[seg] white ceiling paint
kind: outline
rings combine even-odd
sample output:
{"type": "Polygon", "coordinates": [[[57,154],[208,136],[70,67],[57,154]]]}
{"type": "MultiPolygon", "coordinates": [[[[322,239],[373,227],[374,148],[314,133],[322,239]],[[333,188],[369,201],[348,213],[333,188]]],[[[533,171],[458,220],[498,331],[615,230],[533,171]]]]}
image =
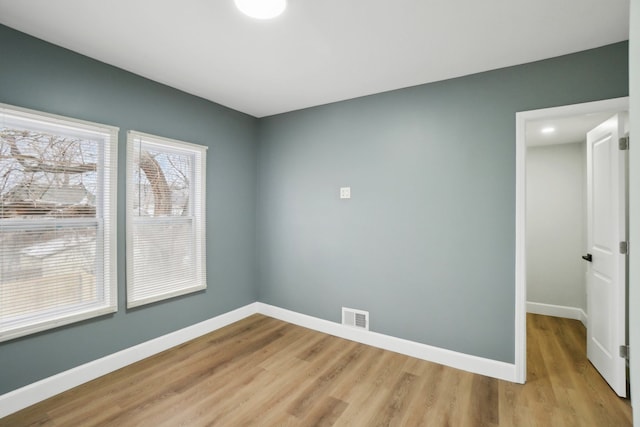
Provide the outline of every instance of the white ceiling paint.
{"type": "Polygon", "coordinates": [[[603,112],[578,115],[569,117],[553,118],[538,120],[527,121],[526,126],[526,143],[527,147],[582,142],[586,142],[586,133],[605,121],[615,114],[611,112],[603,112]],[[547,127],[553,127],[555,132],[548,134],[542,133],[542,129],[547,127]]]}
{"type": "Polygon", "coordinates": [[[352,98],[538,60],[592,48],[628,39],[629,0],[289,0],[285,13],[272,21],[254,20],[243,15],[235,8],[233,0],[0,0],[0,23],[88,56],[254,116],[261,117],[352,98]]]}

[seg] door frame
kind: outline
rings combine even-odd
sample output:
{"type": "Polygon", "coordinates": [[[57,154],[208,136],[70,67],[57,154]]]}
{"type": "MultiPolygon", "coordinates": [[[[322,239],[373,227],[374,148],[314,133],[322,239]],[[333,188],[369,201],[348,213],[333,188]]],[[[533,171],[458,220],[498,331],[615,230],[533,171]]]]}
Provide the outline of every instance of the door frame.
{"type": "Polygon", "coordinates": [[[527,370],[526,363],[526,307],[527,293],[526,270],[526,125],[528,121],[566,117],[583,114],[606,112],[616,113],[629,110],[629,97],[621,97],[612,99],[526,111],[516,113],[516,200],[515,243],[516,247],[515,260],[515,382],[525,383],[527,370]]]}

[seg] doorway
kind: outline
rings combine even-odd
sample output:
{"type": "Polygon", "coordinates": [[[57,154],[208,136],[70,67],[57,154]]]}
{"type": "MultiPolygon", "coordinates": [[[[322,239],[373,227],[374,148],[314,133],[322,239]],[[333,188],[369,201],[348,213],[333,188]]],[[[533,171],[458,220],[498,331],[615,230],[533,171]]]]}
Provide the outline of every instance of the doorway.
{"type": "Polygon", "coordinates": [[[594,115],[604,113],[611,115],[628,110],[629,106],[629,97],[613,99],[537,110],[516,113],[516,248],[515,267],[516,277],[515,326],[516,330],[515,343],[515,373],[516,381],[522,383],[526,382],[526,357],[527,353],[526,344],[527,283],[527,235],[526,231],[527,193],[526,169],[527,161],[527,128],[546,121],[567,119],[571,117],[594,115]]]}

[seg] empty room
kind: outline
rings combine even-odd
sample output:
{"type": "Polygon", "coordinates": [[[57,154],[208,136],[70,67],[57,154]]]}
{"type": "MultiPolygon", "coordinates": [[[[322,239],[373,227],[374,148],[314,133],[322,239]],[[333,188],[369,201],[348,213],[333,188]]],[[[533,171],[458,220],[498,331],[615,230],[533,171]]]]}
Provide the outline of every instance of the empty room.
{"type": "Polygon", "coordinates": [[[632,426],[640,416],[640,326],[640,238],[640,154],[631,135],[640,130],[640,0],[497,1],[265,0],[168,1],[0,0],[0,426],[632,426]]]}

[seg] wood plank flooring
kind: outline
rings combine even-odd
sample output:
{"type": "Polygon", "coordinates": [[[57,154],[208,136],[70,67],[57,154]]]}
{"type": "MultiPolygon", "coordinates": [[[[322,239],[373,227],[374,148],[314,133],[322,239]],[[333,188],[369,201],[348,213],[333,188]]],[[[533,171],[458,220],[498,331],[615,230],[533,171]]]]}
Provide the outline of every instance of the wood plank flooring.
{"type": "Polygon", "coordinates": [[[596,426],[632,426],[629,402],[617,397],[585,358],[585,329],[578,321],[528,314],[528,381],[524,386],[465,372],[330,336],[259,315],[254,316],[73,389],[0,420],[0,426],[265,426],[596,426]]]}

